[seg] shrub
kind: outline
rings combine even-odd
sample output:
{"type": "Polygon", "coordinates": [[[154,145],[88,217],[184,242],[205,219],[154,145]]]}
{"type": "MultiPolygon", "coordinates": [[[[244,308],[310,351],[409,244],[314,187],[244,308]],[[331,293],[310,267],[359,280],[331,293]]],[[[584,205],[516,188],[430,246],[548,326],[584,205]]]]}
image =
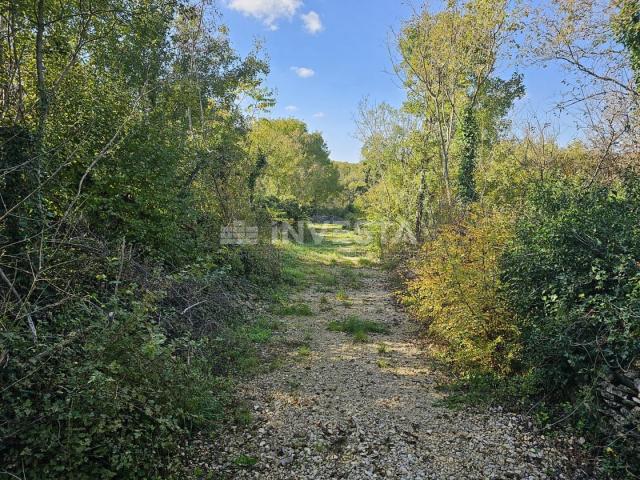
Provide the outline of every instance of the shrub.
{"type": "Polygon", "coordinates": [[[197,358],[190,362],[175,353],[182,345],[168,340],[158,325],[150,321],[146,304],[139,303],[131,312],[115,308],[110,316],[71,308],[51,319],[48,325],[40,324],[39,333],[41,340],[37,345],[27,336],[12,330],[3,330],[0,339],[2,351],[10,353],[10,360],[1,371],[3,388],[0,455],[7,470],[28,472],[28,478],[158,478],[167,474],[167,466],[183,435],[192,427],[206,425],[220,416],[221,408],[217,397],[211,393],[219,388],[219,382],[197,358]]]}
{"type": "Polygon", "coordinates": [[[484,212],[477,206],[458,224],[444,226],[435,238],[426,242],[421,253],[412,265],[415,276],[407,282],[407,290],[402,298],[403,302],[416,317],[427,325],[430,337],[445,347],[440,351],[442,358],[453,363],[460,372],[494,372],[505,374],[517,369],[520,348],[518,339],[520,334],[512,321],[512,315],[499,294],[499,280],[498,261],[504,245],[510,234],[510,222],[508,216],[495,212],[484,212]]]}
{"type": "Polygon", "coordinates": [[[517,313],[528,362],[537,370],[543,388],[559,397],[571,397],[581,386],[590,384],[598,377],[612,370],[629,368],[640,352],[640,268],[640,191],[637,180],[630,180],[617,187],[595,186],[585,189],[567,184],[555,183],[541,187],[532,195],[527,212],[518,222],[515,235],[502,261],[503,288],[510,307],[517,313]]]}

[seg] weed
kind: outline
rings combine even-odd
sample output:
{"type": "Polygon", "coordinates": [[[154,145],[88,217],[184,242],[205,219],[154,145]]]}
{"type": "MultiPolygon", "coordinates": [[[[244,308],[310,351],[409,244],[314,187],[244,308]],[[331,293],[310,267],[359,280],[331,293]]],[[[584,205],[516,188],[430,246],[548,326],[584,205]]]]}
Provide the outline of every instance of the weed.
{"type": "Polygon", "coordinates": [[[382,342],[378,344],[377,350],[378,354],[380,354],[382,355],[387,353],[388,351],[388,346],[383,342],[382,342]]]}
{"type": "Polygon", "coordinates": [[[366,332],[360,330],[353,333],[353,338],[354,342],[359,343],[366,343],[370,340],[366,332]]]}
{"type": "Polygon", "coordinates": [[[337,293],[336,295],[336,299],[339,301],[340,301],[344,302],[349,300],[349,296],[347,294],[344,290],[340,289],[337,293]]]}
{"type": "Polygon", "coordinates": [[[262,325],[257,324],[248,328],[247,335],[249,339],[253,342],[258,343],[267,343],[271,339],[272,335],[272,331],[269,327],[262,325]]]}
{"type": "Polygon", "coordinates": [[[242,406],[237,408],[234,412],[234,419],[237,424],[241,425],[246,426],[250,425],[253,421],[253,416],[251,410],[244,406],[242,406]]]}
{"type": "Polygon", "coordinates": [[[254,457],[243,454],[234,459],[234,463],[237,465],[241,467],[252,467],[256,465],[258,461],[258,459],[254,457]]]}
{"type": "Polygon", "coordinates": [[[349,333],[354,335],[358,332],[382,334],[388,331],[387,327],[383,324],[368,320],[363,320],[353,314],[344,320],[338,321],[333,321],[329,323],[328,329],[332,331],[349,333]]]}
{"type": "Polygon", "coordinates": [[[378,359],[376,363],[379,368],[384,369],[388,368],[391,366],[389,362],[386,360],[381,358],[379,359],[378,359]]]}
{"type": "Polygon", "coordinates": [[[307,304],[303,303],[291,303],[287,304],[283,304],[277,305],[272,308],[273,313],[277,315],[286,316],[311,316],[314,314],[311,308],[307,304]]]}
{"type": "Polygon", "coordinates": [[[309,357],[311,354],[311,350],[309,346],[308,345],[304,345],[300,347],[299,347],[297,351],[298,356],[303,357],[309,357]]]}

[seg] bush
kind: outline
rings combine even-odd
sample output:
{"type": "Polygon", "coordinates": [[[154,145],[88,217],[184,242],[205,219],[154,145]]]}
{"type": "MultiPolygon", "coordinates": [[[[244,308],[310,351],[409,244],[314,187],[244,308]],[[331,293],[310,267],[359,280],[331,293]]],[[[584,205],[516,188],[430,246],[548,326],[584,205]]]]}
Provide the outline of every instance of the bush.
{"type": "Polygon", "coordinates": [[[586,190],[566,184],[556,183],[541,187],[532,195],[526,214],[518,221],[515,236],[501,262],[504,293],[511,307],[517,314],[528,361],[538,372],[544,389],[560,397],[571,397],[581,386],[593,383],[596,378],[613,369],[627,369],[640,354],[640,271],[640,190],[637,181],[630,180],[618,187],[594,186],[586,190]]]}
{"type": "Polygon", "coordinates": [[[498,260],[510,233],[510,222],[507,216],[496,212],[484,212],[477,206],[465,218],[456,224],[444,226],[435,238],[426,242],[421,253],[412,265],[414,277],[407,282],[407,290],[401,300],[417,318],[426,324],[430,337],[442,346],[440,356],[453,364],[460,373],[478,372],[483,373],[494,372],[502,374],[510,373],[518,368],[520,354],[519,332],[512,322],[512,315],[499,293],[499,279],[498,260]]]}
{"type": "Polygon", "coordinates": [[[96,258],[76,252],[74,263],[71,257],[57,277],[73,287],[75,295],[46,314],[33,314],[39,339],[35,343],[25,321],[17,314],[0,318],[0,377],[2,409],[0,416],[0,453],[5,471],[27,474],[25,478],[117,478],[130,479],[166,478],[171,475],[178,446],[194,430],[206,430],[222,421],[229,401],[229,375],[246,370],[245,365],[257,359],[253,356],[254,343],[266,341],[269,335],[264,324],[247,325],[246,306],[256,289],[247,279],[258,279],[275,286],[280,271],[275,253],[268,247],[241,247],[226,255],[207,257],[170,274],[166,266],[135,257],[120,258],[106,253],[96,258]]]}
{"type": "Polygon", "coordinates": [[[630,178],[617,186],[593,186],[585,189],[577,185],[553,183],[538,188],[531,197],[526,214],[518,221],[515,235],[501,261],[504,296],[516,315],[522,335],[524,355],[538,394],[556,402],[569,402],[577,423],[592,435],[594,444],[616,446],[605,450],[608,460],[615,456],[618,462],[638,472],[638,440],[640,436],[637,407],[630,397],[638,396],[638,387],[632,378],[638,374],[640,346],[640,184],[636,178],[630,178]]]}
{"type": "Polygon", "coordinates": [[[131,311],[115,309],[108,315],[97,312],[93,313],[71,308],[51,319],[48,325],[40,324],[39,333],[41,340],[35,345],[30,337],[14,330],[3,330],[0,339],[2,352],[9,352],[9,360],[2,370],[2,411],[0,455],[7,470],[27,473],[27,478],[162,478],[182,436],[192,427],[205,425],[221,415],[217,397],[211,393],[219,388],[219,383],[197,359],[191,362],[175,353],[180,343],[168,341],[162,330],[151,321],[145,304],[140,303],[131,311]]]}

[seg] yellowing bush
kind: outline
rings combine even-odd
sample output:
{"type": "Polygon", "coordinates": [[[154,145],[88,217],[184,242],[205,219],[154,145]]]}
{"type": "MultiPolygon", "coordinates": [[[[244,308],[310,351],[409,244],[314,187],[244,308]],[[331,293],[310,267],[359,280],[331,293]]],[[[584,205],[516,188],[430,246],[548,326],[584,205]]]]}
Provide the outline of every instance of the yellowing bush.
{"type": "Polygon", "coordinates": [[[442,345],[440,352],[443,358],[451,362],[462,372],[494,372],[505,374],[514,370],[517,364],[520,348],[518,341],[519,333],[508,310],[499,295],[499,281],[498,262],[502,249],[510,235],[510,219],[502,213],[484,212],[477,206],[460,222],[442,228],[435,238],[425,244],[419,257],[413,264],[414,278],[407,282],[407,289],[402,301],[416,317],[427,324],[429,334],[433,340],[442,345]]]}

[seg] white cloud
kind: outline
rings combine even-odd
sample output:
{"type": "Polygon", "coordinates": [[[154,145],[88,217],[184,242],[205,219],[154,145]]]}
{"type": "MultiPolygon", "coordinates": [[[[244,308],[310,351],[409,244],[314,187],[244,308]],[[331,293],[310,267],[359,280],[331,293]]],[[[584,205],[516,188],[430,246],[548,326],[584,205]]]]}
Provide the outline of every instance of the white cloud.
{"type": "Polygon", "coordinates": [[[297,67],[293,66],[295,67],[291,67],[291,70],[295,72],[300,78],[309,78],[314,76],[315,75],[315,71],[309,68],[305,67],[297,67]]]}
{"type": "Polygon", "coordinates": [[[264,22],[267,27],[272,30],[277,30],[277,21],[282,18],[292,19],[297,11],[303,4],[303,0],[228,0],[228,7],[245,15],[254,17],[264,22]]]}
{"type": "Polygon", "coordinates": [[[285,111],[286,110],[290,112],[294,112],[298,110],[298,107],[294,105],[289,105],[285,107],[285,111]]]}
{"type": "Polygon", "coordinates": [[[318,113],[314,113],[313,116],[315,118],[323,118],[325,117],[325,113],[323,112],[316,112],[318,113]]]}
{"type": "Polygon", "coordinates": [[[323,25],[319,14],[314,11],[311,11],[306,14],[302,14],[301,17],[304,23],[306,29],[309,33],[314,34],[321,32],[323,29],[323,25]]]}

